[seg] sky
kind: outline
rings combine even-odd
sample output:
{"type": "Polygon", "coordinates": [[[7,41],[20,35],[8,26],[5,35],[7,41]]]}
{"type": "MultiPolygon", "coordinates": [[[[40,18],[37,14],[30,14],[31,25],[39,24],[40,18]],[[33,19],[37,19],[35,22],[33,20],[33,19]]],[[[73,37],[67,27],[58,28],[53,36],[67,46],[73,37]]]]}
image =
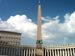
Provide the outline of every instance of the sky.
{"type": "MultiPolygon", "coordinates": [[[[43,45],[46,46],[44,45],[48,45],[51,46],[49,45],[65,44],[75,44],[75,40],[74,42],[75,36],[75,5],[74,7],[75,3],[75,0],[39,0],[41,1],[42,13],[42,31],[43,45]]],[[[0,0],[0,29],[3,30],[15,31],[15,30],[20,32],[22,33],[21,40],[21,44],[24,45],[32,45],[32,46],[36,44],[36,34],[37,28],[36,30],[37,26],[37,14],[38,4],[38,0],[0,0]]]]}

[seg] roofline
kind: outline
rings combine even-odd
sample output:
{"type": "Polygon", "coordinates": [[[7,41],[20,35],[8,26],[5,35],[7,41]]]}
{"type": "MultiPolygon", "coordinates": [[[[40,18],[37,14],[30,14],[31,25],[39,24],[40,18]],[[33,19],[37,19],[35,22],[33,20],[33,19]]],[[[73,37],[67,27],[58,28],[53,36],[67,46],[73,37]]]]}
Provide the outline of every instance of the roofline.
{"type": "Polygon", "coordinates": [[[1,30],[0,31],[1,32],[5,32],[10,33],[21,34],[20,32],[13,31],[1,30]]]}

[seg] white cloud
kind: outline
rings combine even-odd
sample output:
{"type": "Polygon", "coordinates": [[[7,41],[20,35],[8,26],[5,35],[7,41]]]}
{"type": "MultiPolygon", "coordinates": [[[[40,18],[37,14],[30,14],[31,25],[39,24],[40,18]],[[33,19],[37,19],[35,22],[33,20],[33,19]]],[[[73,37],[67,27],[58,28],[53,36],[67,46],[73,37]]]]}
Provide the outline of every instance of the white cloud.
{"type": "MultiPolygon", "coordinates": [[[[59,23],[60,19],[59,21],[59,16],[54,17],[52,18],[48,17],[48,18],[43,17],[42,21],[43,20],[46,22],[42,24],[42,35],[43,39],[49,39],[47,40],[52,39],[50,40],[55,39],[60,39],[58,38],[63,39],[64,42],[63,43],[69,40],[68,38],[74,37],[75,35],[75,12],[74,12],[71,14],[67,13],[64,17],[64,23],[59,23]]],[[[2,21],[0,18],[0,28],[4,29],[2,28],[7,29],[15,29],[23,33],[23,37],[37,38],[36,37],[36,31],[37,25],[34,23],[33,23],[31,19],[30,19],[25,15],[17,15],[13,16],[9,16],[11,17],[6,20],[8,21],[2,21]]]]}
{"type": "MultiPolygon", "coordinates": [[[[44,32],[43,32],[45,36],[46,35],[48,35],[46,36],[50,38],[48,38],[46,38],[50,41],[53,39],[54,39],[53,41],[54,43],[62,41],[61,42],[61,43],[65,43],[72,42],[73,39],[74,39],[75,35],[75,12],[71,13],[73,14],[69,14],[69,13],[64,16],[64,23],[59,23],[59,19],[54,20],[50,20],[49,22],[43,24],[43,26],[44,30],[43,28],[44,32]],[[63,40],[59,40],[55,42],[55,39],[62,39],[63,40]],[[47,34],[44,33],[45,31],[47,34]],[[71,38],[72,40],[70,40],[71,38]],[[49,39],[50,39],[51,40],[49,40],[49,39]]],[[[50,44],[51,44],[52,43],[50,43],[50,44]]]]}
{"type": "Polygon", "coordinates": [[[74,33],[75,31],[75,12],[70,15],[68,23],[67,22],[69,32],[74,33]]]}
{"type": "Polygon", "coordinates": [[[14,27],[19,30],[25,31],[29,31],[35,29],[36,28],[36,24],[35,24],[30,20],[32,19],[28,19],[26,15],[15,15],[17,16],[12,16],[6,21],[9,23],[14,27]]]}
{"type": "MultiPolygon", "coordinates": [[[[35,31],[36,31],[36,24],[35,24],[32,22],[33,21],[26,16],[26,15],[16,15],[16,16],[11,16],[7,21],[10,24],[16,29],[22,32],[22,33],[24,33],[27,35],[26,37],[28,36],[28,37],[31,37],[34,38],[35,35],[35,31]]],[[[24,37],[25,37],[25,36],[24,37]]]]}
{"type": "Polygon", "coordinates": [[[5,21],[3,21],[0,17],[0,30],[11,31],[15,31],[14,27],[13,27],[8,23],[5,21]]]}
{"type": "Polygon", "coordinates": [[[73,14],[67,14],[64,16],[65,22],[63,23],[59,23],[59,19],[58,18],[60,17],[55,17],[58,19],[54,20],[49,20],[51,21],[43,24],[43,28],[47,30],[46,31],[48,34],[49,36],[50,34],[49,38],[54,38],[63,37],[69,37],[70,34],[71,36],[72,32],[74,35],[75,31],[75,12],[71,13],[73,14]],[[51,34],[53,35],[50,35],[51,34]],[[52,36],[53,36],[54,37],[52,37],[52,36]]]}

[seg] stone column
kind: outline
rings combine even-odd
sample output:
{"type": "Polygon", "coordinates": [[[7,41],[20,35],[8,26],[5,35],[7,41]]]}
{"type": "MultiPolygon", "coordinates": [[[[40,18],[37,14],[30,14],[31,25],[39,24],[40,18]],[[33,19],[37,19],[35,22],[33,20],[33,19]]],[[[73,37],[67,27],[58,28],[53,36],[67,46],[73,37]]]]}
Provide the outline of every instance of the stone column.
{"type": "Polygon", "coordinates": [[[13,47],[13,56],[15,56],[15,49],[13,47]]]}
{"type": "Polygon", "coordinates": [[[49,56],[49,52],[47,48],[47,56],[49,56]]]}
{"type": "Polygon", "coordinates": [[[32,49],[30,53],[32,55],[30,56],[34,56],[33,53],[34,55],[34,50],[32,49]]]}
{"type": "Polygon", "coordinates": [[[60,52],[61,49],[59,49],[59,56],[60,56],[61,53],[60,52]]]}
{"type": "Polygon", "coordinates": [[[5,54],[5,51],[6,47],[3,47],[3,54],[5,54]]]}
{"type": "Polygon", "coordinates": [[[2,46],[1,49],[1,53],[2,55],[3,48],[2,46]]]}
{"type": "Polygon", "coordinates": [[[33,54],[34,52],[34,56],[35,56],[35,48],[33,54]]]}
{"type": "Polygon", "coordinates": [[[10,51],[8,47],[8,53],[7,51],[8,55],[10,55],[10,51]]]}
{"type": "Polygon", "coordinates": [[[72,51],[70,47],[70,55],[72,56],[72,51]]]}
{"type": "Polygon", "coordinates": [[[45,50],[45,56],[46,56],[46,48],[45,50]]]}
{"type": "Polygon", "coordinates": [[[28,48],[26,51],[26,56],[28,56],[28,48]]]}
{"type": "Polygon", "coordinates": [[[55,56],[57,56],[57,50],[55,48],[55,56]]]}
{"type": "Polygon", "coordinates": [[[66,49],[64,49],[64,55],[66,56],[66,49]]]}
{"type": "Polygon", "coordinates": [[[50,50],[50,56],[51,56],[51,48],[50,50]]]}
{"type": "Polygon", "coordinates": [[[10,56],[12,56],[12,47],[10,47],[10,56]]]}
{"type": "Polygon", "coordinates": [[[23,49],[21,49],[21,56],[25,56],[22,54],[24,54],[23,51],[23,49]]]}
{"type": "Polygon", "coordinates": [[[63,50],[61,48],[61,56],[63,55],[63,50]]]}
{"type": "Polygon", "coordinates": [[[54,56],[54,52],[52,48],[52,52],[53,56],[54,56]]]}
{"type": "Polygon", "coordinates": [[[22,48],[22,56],[24,56],[24,52],[22,48]]]}
{"type": "Polygon", "coordinates": [[[20,48],[18,48],[18,55],[20,56],[20,48]]]}
{"type": "Polygon", "coordinates": [[[64,56],[64,50],[62,48],[62,56],[64,56]]]}
{"type": "Polygon", "coordinates": [[[31,52],[30,53],[30,48],[29,50],[29,56],[30,56],[31,52]]]}
{"type": "Polygon", "coordinates": [[[15,56],[16,56],[16,47],[14,51],[15,56]]]}
{"type": "Polygon", "coordinates": [[[25,56],[26,52],[25,54],[25,49],[24,51],[24,56],[25,56]]]}
{"type": "Polygon", "coordinates": [[[16,56],[16,47],[14,50],[14,55],[16,56]]]}
{"type": "Polygon", "coordinates": [[[5,52],[7,56],[8,53],[8,47],[6,47],[6,51],[5,52]]]}
{"type": "Polygon", "coordinates": [[[67,49],[65,49],[65,56],[67,56],[67,49]]]}
{"type": "Polygon", "coordinates": [[[57,56],[59,56],[59,50],[57,48],[57,56]]]}
{"type": "Polygon", "coordinates": [[[67,52],[68,50],[68,56],[70,56],[70,52],[68,48],[67,52]]]}
{"type": "Polygon", "coordinates": [[[59,56],[61,56],[61,49],[58,51],[60,52],[59,56]]]}
{"type": "MultiPolygon", "coordinates": [[[[17,49],[16,47],[15,54],[17,56],[17,49]]],[[[10,54],[10,51],[9,52],[10,54]]]]}
{"type": "Polygon", "coordinates": [[[65,50],[63,48],[63,56],[65,56],[65,50]]]}
{"type": "Polygon", "coordinates": [[[75,51],[73,47],[73,56],[75,56],[75,51]]]}
{"type": "Polygon", "coordinates": [[[8,49],[9,51],[9,56],[10,54],[10,46],[8,49]]]}

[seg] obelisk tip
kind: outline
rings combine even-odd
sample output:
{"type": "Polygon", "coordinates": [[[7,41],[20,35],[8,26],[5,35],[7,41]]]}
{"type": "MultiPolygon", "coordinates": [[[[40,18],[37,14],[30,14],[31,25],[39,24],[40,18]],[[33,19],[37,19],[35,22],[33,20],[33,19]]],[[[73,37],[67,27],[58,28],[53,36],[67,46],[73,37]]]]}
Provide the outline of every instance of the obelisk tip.
{"type": "Polygon", "coordinates": [[[40,0],[39,0],[38,4],[40,4],[40,0]]]}

